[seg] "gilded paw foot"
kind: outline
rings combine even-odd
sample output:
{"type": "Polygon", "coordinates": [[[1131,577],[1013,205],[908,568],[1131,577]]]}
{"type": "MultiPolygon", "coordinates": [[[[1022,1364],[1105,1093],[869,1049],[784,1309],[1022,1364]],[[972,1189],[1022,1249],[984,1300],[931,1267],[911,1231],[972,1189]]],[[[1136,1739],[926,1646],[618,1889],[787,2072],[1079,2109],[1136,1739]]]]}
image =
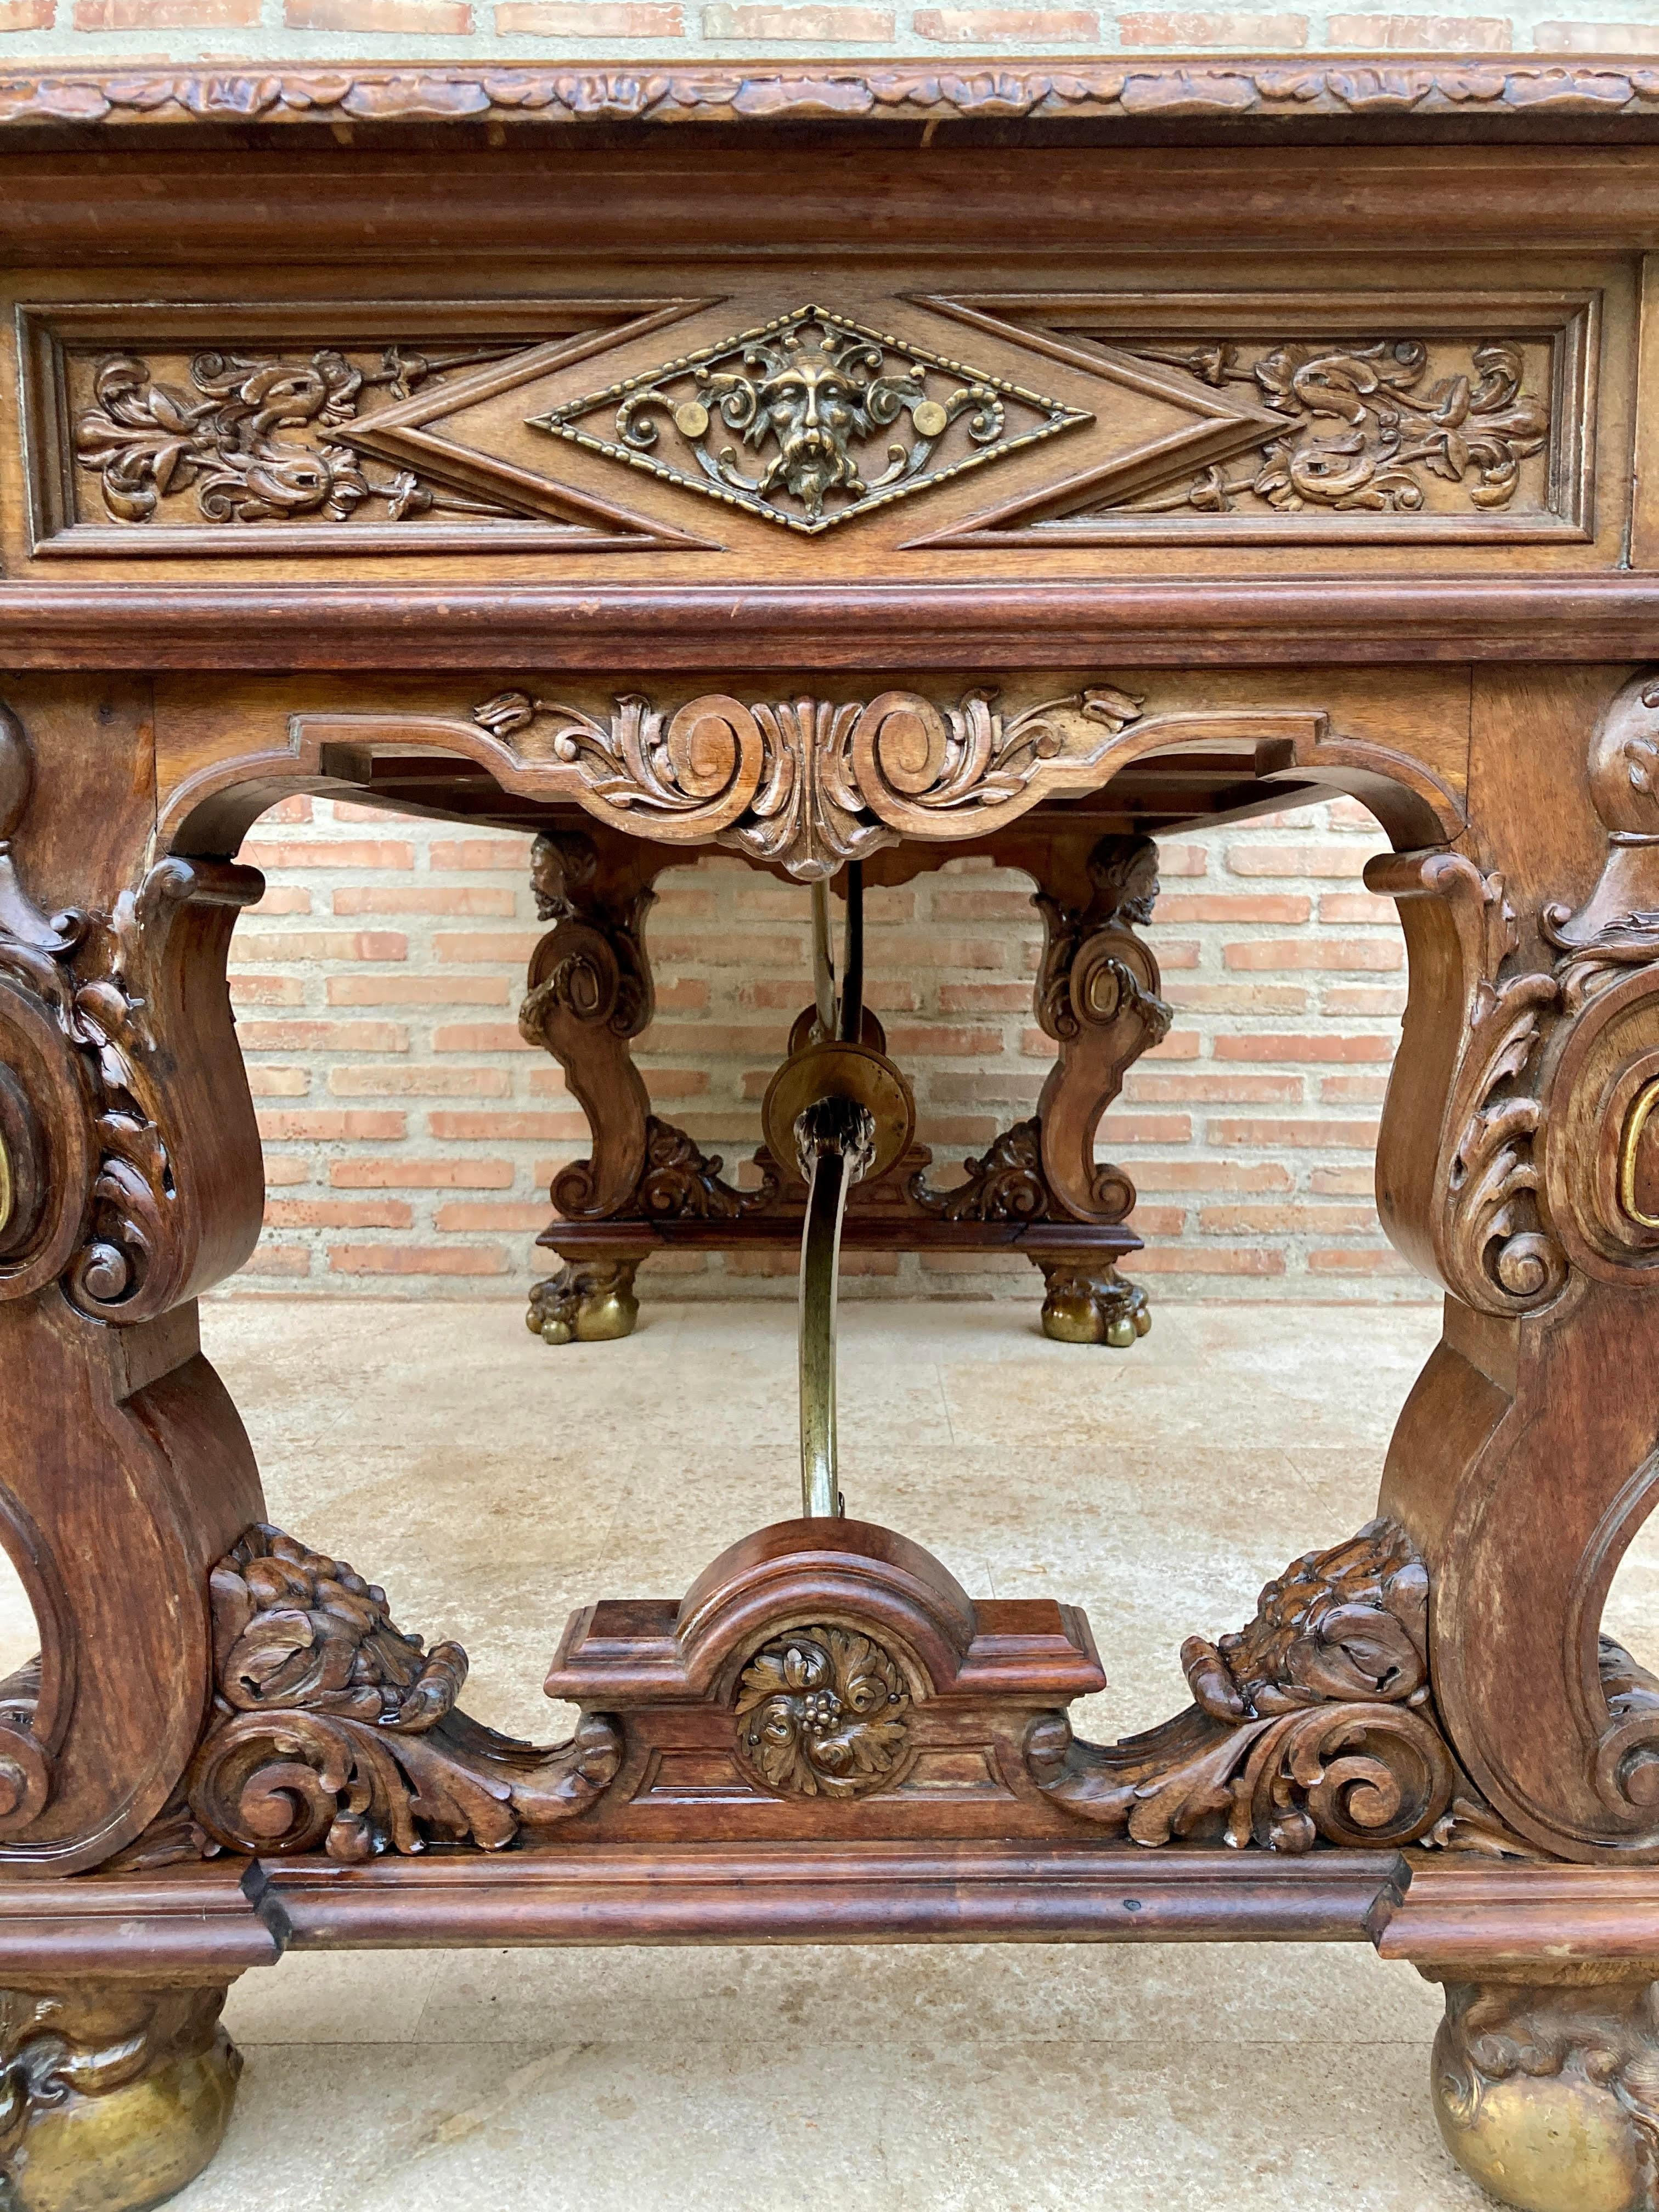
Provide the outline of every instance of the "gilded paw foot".
{"type": "Polygon", "coordinates": [[[638,1319],[639,1305],[633,1289],[639,1258],[633,1257],[608,1261],[572,1262],[531,1289],[526,1326],[549,1345],[611,1340],[631,1334],[638,1319]]]}
{"type": "Polygon", "coordinates": [[[1147,1292],[1139,1285],[1122,1279],[1109,1261],[1099,1267],[1039,1261],[1047,1287],[1041,1320],[1043,1334],[1054,1340],[1074,1343],[1103,1344],[1115,1348],[1127,1348],[1151,1329],[1151,1315],[1147,1292]]]}

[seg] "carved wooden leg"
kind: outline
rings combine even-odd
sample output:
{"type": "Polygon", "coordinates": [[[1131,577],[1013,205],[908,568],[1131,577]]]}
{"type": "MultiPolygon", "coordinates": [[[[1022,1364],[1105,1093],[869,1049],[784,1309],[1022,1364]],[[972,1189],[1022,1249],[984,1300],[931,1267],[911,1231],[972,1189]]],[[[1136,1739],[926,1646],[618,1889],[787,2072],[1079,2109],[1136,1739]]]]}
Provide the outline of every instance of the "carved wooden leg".
{"type": "Polygon", "coordinates": [[[1436,2037],[1432,2063],[1432,2101],[1443,2140],[1460,2166],[1498,2200],[1527,2212],[1655,2212],[1659,2206],[1659,2008],[1654,1981],[1593,1968],[1556,1970],[1566,1978],[1455,1980],[1438,1970],[1425,1969],[1429,1978],[1445,1982],[1446,2016],[1436,2037]]]}
{"type": "Polygon", "coordinates": [[[149,1986],[106,1981],[0,1989],[0,2201],[9,2212],[142,2212],[174,2195],[204,2168],[218,2147],[228,2119],[243,2061],[219,2022],[226,1984],[149,1986]]]}

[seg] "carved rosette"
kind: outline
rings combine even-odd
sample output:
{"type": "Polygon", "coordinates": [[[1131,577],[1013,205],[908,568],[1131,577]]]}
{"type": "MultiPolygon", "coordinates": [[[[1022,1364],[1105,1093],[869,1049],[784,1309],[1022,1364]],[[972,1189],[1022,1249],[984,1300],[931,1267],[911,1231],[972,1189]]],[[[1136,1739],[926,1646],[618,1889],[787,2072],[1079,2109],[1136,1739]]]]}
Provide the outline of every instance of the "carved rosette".
{"type": "Polygon", "coordinates": [[[271,1527],[252,1528],[212,1572],[211,1593],[216,1674],[212,1719],[186,1778],[189,1811],[211,1843],[237,1850],[282,1854],[323,1849],[333,1858],[354,1863],[387,1850],[417,1853],[428,1840],[466,1842],[491,1850],[583,1812],[611,1783],[620,1760],[620,1735],[603,1716],[586,1715],[569,1743],[544,1750],[495,1734],[455,1710],[468,1663],[459,1645],[441,1642],[428,1650],[391,1620],[385,1592],[271,1527]]]}
{"type": "Polygon", "coordinates": [[[1426,1655],[1427,1572],[1401,1527],[1378,1519],[1343,1546],[1306,1555],[1262,1591],[1255,1617],[1243,1631],[1212,1643],[1194,1637],[1182,1647],[1182,1660],[1195,1703],[1187,1712],[1147,1733],[1105,1747],[1075,1741],[1062,1715],[1039,1721],[1027,1741],[1030,1771],[1057,1804],[1145,1845],[1210,1841],[1301,1854],[1320,1842],[1358,1847],[1405,1844],[1425,1835],[1448,1810],[1457,1775],[1431,1705],[1426,1655]]]}
{"type": "Polygon", "coordinates": [[[636,694],[620,696],[608,717],[520,690],[506,690],[472,709],[473,722],[511,745],[520,760],[562,763],[575,771],[581,800],[597,813],[616,812],[636,834],[704,837],[815,881],[908,834],[948,839],[982,836],[1030,808],[1050,789],[1091,770],[1124,729],[1140,717],[1140,701],[1105,684],[1006,715],[997,708],[994,691],[975,690],[948,708],[917,693],[893,690],[861,703],[802,699],[750,704],[724,694],[703,695],[669,714],[636,694]]]}
{"type": "Polygon", "coordinates": [[[909,1695],[899,1663],[879,1644],[854,1629],[811,1625],[775,1638],[750,1659],[741,1674],[736,1705],[738,1750],[744,1762],[775,1793],[848,1801],[890,1784],[908,1753],[909,1695]]]}

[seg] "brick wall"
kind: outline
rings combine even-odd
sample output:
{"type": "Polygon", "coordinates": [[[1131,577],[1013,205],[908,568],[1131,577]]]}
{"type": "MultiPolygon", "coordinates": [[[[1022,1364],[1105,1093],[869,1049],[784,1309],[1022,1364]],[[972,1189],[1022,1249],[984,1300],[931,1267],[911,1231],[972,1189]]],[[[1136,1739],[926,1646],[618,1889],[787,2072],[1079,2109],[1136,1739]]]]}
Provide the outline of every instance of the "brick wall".
{"type": "MultiPolygon", "coordinates": [[[[297,798],[263,818],[244,848],[270,887],[235,933],[231,982],[267,1150],[268,1231],[242,1287],[348,1292],[519,1291],[545,1269],[532,1249],[554,1169],[585,1150],[586,1123],[554,1065],[520,1040],[514,1020],[527,955],[540,933],[526,880],[528,842],[297,798]]],[[[1345,802],[1165,843],[1155,943],[1178,1022],[1163,1048],[1140,1062],[1103,1131],[1104,1152],[1129,1168],[1143,1195],[1134,1222],[1150,1246],[1134,1268],[1169,1294],[1264,1297],[1417,1295],[1422,1287],[1381,1238],[1370,1197],[1370,1156],[1403,995],[1403,945],[1391,905],[1364,892],[1359,871],[1381,839],[1362,808],[1345,802]]],[[[1041,933],[1024,878],[969,860],[868,900],[868,995],[917,1087],[921,1135],[944,1167],[1032,1109],[1052,1049],[1030,1012],[1041,933]]],[[[792,1018],[810,998],[805,892],[720,858],[665,876],[648,927],[659,1011],[637,1053],[659,1109],[735,1168],[758,1140],[758,1103],[792,1018]]],[[[1025,1262],[852,1258],[867,1292],[1030,1294],[1036,1279],[1025,1262]]],[[[793,1278],[788,1258],[736,1264],[651,1262],[659,1283],[678,1273],[677,1294],[720,1295],[793,1278]]]]}
{"type": "Polygon", "coordinates": [[[1659,52],[1659,14],[1651,0],[1519,0],[1506,12],[1409,15],[1359,11],[1115,9],[1098,5],[1006,6],[990,0],[953,5],[884,4],[882,0],[0,0],[0,54],[73,61],[377,58],[704,58],[799,55],[934,55],[1084,52],[1497,51],[1659,52]]]}

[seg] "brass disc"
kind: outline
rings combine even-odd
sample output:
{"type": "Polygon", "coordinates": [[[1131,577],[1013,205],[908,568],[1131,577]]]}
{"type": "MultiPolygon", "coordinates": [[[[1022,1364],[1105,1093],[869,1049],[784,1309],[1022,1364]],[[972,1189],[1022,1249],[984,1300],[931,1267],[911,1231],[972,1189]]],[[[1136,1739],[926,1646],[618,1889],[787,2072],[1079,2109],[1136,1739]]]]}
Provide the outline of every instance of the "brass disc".
{"type": "Polygon", "coordinates": [[[784,1061],[772,1079],[762,1106],[766,1146],[786,1170],[793,1170],[796,1160],[794,1126],[799,1114],[821,1097],[837,1097],[853,1099],[868,1109],[875,1125],[874,1158],[866,1180],[873,1180],[896,1164],[912,1144],[915,1128],[915,1103],[902,1073],[884,1055],[865,1046],[830,1042],[811,1046],[784,1061]]]}

